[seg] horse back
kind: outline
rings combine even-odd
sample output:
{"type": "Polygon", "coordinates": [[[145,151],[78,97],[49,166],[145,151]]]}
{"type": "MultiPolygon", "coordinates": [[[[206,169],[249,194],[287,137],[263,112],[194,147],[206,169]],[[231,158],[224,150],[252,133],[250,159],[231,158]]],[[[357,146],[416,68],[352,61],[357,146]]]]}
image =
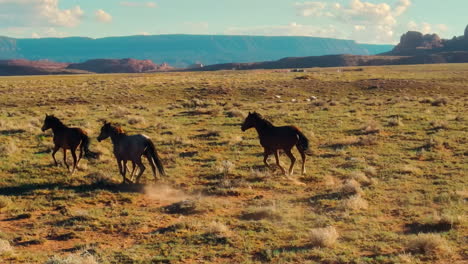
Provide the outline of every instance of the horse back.
{"type": "Polygon", "coordinates": [[[66,149],[75,148],[80,144],[83,138],[83,136],[87,136],[87,133],[83,130],[79,128],[68,128],[68,127],[54,133],[54,143],[59,146],[66,149]]]}

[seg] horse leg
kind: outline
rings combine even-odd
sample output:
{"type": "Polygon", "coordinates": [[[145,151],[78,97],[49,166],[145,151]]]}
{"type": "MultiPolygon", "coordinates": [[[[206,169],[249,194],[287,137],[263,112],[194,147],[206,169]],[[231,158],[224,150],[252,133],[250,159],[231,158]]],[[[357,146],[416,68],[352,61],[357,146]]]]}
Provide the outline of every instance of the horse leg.
{"type": "Polygon", "coordinates": [[[289,176],[292,176],[293,174],[294,165],[296,160],[296,159],[292,153],[291,154],[291,149],[287,150],[285,150],[286,155],[290,158],[291,162],[291,164],[289,170],[289,176]]]}
{"type": "Polygon", "coordinates": [[[58,165],[57,161],[55,157],[56,152],[61,148],[59,146],[55,145],[52,153],[52,156],[55,163],[55,166],[59,166],[58,165]]]}
{"type": "Polygon", "coordinates": [[[66,150],[67,149],[63,148],[63,159],[64,163],[66,166],[68,171],[70,172],[70,170],[69,166],[67,162],[66,154],[66,150]]]}
{"type": "Polygon", "coordinates": [[[84,149],[84,147],[82,143],[80,146],[80,151],[77,163],[77,167],[79,162],[81,160],[83,155],[84,149]]]}
{"type": "Polygon", "coordinates": [[[137,176],[136,181],[137,185],[140,181],[140,179],[142,175],[145,170],[145,166],[143,164],[141,160],[141,157],[138,158],[134,161],[138,166],[140,170],[139,174],[137,176]]]}
{"type": "Polygon", "coordinates": [[[125,176],[123,172],[122,164],[122,160],[117,159],[118,166],[119,170],[119,172],[123,177],[122,185],[123,184],[125,184],[126,180],[125,176]]]}
{"type": "Polygon", "coordinates": [[[156,181],[158,179],[156,173],[156,167],[152,158],[152,157],[148,151],[145,155],[152,169],[153,175],[156,181]]]}
{"type": "Polygon", "coordinates": [[[71,148],[71,152],[73,160],[73,166],[71,174],[72,176],[78,164],[76,153],[76,149],[71,148]]]}
{"type": "Polygon", "coordinates": [[[130,183],[132,182],[130,180],[126,178],[127,166],[127,160],[123,160],[122,163],[122,174],[124,183],[126,181],[130,183]]]}
{"type": "Polygon", "coordinates": [[[267,160],[268,160],[269,155],[271,155],[272,154],[270,150],[265,149],[264,153],[264,157],[263,161],[265,165],[268,169],[273,170],[273,169],[269,164],[267,160]]]}
{"type": "Polygon", "coordinates": [[[130,178],[133,182],[134,171],[135,173],[136,166],[135,162],[132,161],[132,170],[130,176],[130,178]]]}
{"type": "Polygon", "coordinates": [[[306,172],[305,164],[306,160],[306,155],[303,150],[301,150],[299,149],[301,155],[302,161],[302,168],[301,175],[304,175],[306,172]]]}
{"type": "Polygon", "coordinates": [[[277,166],[280,168],[283,174],[286,174],[286,172],[284,168],[280,165],[279,158],[279,149],[274,152],[277,166]]]}

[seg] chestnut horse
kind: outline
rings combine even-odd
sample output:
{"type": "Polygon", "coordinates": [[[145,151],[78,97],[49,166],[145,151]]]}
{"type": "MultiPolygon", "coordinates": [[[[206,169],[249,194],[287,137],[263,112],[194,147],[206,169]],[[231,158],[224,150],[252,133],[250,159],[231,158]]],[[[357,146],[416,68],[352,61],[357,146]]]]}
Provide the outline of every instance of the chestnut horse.
{"type": "Polygon", "coordinates": [[[109,137],[110,137],[114,148],[114,154],[117,160],[119,171],[123,178],[123,183],[130,181],[126,178],[127,162],[132,160],[133,168],[130,177],[131,179],[135,170],[135,164],[139,166],[140,171],[135,182],[139,183],[140,178],[145,170],[145,167],[142,162],[141,157],[145,155],[152,169],[154,177],[156,178],[156,166],[160,174],[164,176],[166,175],[160,158],[153,143],[150,138],[142,134],[132,135],[127,135],[119,126],[113,126],[111,123],[105,122],[97,139],[99,142],[109,137]]]}
{"type": "Polygon", "coordinates": [[[276,163],[283,173],[286,174],[285,169],[280,165],[279,158],[279,150],[283,150],[290,159],[291,163],[289,170],[289,175],[293,175],[293,170],[296,159],[291,152],[292,148],[296,146],[302,158],[302,176],[305,172],[305,168],[306,154],[311,155],[309,148],[309,141],[301,131],[296,126],[283,126],[277,127],[257,113],[253,113],[249,113],[241,127],[242,131],[252,128],[252,127],[256,129],[260,140],[260,143],[264,149],[264,164],[270,169],[272,169],[267,161],[268,157],[272,154],[274,154],[276,159],[276,163]]]}
{"type": "Polygon", "coordinates": [[[73,174],[76,168],[84,153],[86,158],[95,158],[98,153],[91,152],[89,149],[90,140],[86,132],[79,128],[71,128],[63,124],[58,118],[53,115],[46,115],[42,128],[42,132],[52,128],[53,133],[53,137],[54,147],[52,154],[52,156],[56,166],[59,166],[55,157],[56,152],[61,148],[63,149],[63,157],[64,163],[70,172],[70,169],[66,159],[66,153],[67,149],[70,149],[72,155],[73,161],[73,168],[70,174],[73,174]],[[78,159],[76,155],[76,150],[79,146],[80,152],[78,159]]]}

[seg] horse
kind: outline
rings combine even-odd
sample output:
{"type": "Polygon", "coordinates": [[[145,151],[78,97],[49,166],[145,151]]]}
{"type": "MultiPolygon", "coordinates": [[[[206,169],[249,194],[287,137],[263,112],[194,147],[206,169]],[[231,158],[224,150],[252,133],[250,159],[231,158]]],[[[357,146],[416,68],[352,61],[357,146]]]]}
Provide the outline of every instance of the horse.
{"type": "Polygon", "coordinates": [[[84,153],[86,158],[96,158],[97,153],[92,152],[89,148],[90,140],[86,132],[79,128],[71,128],[62,123],[58,118],[53,115],[46,114],[43,125],[41,129],[43,132],[51,128],[53,132],[53,136],[54,148],[52,154],[53,159],[55,163],[55,166],[59,166],[55,157],[56,152],[61,148],[63,149],[63,160],[69,172],[70,168],[68,164],[66,159],[66,155],[67,149],[70,149],[73,159],[73,168],[70,174],[73,174],[76,168],[84,153]],[[79,156],[77,159],[76,150],[79,146],[80,150],[79,156]]]}
{"type": "Polygon", "coordinates": [[[285,170],[280,164],[279,159],[279,150],[283,150],[290,159],[291,160],[291,164],[289,168],[289,175],[293,175],[293,170],[296,159],[291,152],[292,148],[296,146],[302,158],[302,171],[301,175],[304,175],[306,171],[305,167],[306,155],[311,155],[309,147],[309,141],[305,135],[295,126],[281,126],[279,127],[275,126],[269,121],[264,118],[258,112],[250,113],[250,111],[241,127],[243,132],[251,128],[255,128],[259,137],[261,146],[264,148],[264,157],[263,161],[267,168],[272,169],[267,160],[271,154],[275,154],[276,164],[281,170],[283,174],[287,174],[285,170]]]}
{"type": "Polygon", "coordinates": [[[119,127],[105,121],[101,129],[100,134],[97,138],[99,142],[110,137],[113,144],[113,151],[118,164],[119,171],[123,178],[122,184],[131,181],[126,178],[127,164],[128,161],[132,161],[133,167],[130,178],[133,178],[133,174],[135,170],[135,164],[138,165],[140,171],[136,178],[136,182],[139,183],[140,178],[145,170],[145,166],[143,165],[141,157],[144,155],[147,159],[153,171],[153,175],[156,180],[156,166],[161,176],[166,176],[166,174],[160,158],[153,143],[150,138],[145,135],[140,134],[134,135],[128,135],[119,127]]]}

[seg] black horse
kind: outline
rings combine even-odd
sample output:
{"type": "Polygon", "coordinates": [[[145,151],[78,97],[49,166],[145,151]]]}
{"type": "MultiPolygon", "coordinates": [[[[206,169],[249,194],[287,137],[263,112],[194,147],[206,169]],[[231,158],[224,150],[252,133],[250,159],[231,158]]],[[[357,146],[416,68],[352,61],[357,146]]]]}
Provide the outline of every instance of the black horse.
{"type": "Polygon", "coordinates": [[[242,131],[245,131],[253,127],[257,130],[259,136],[260,142],[264,149],[264,164],[270,169],[272,169],[267,161],[269,155],[275,154],[276,163],[283,173],[286,174],[285,169],[279,164],[279,150],[283,150],[290,159],[291,163],[289,170],[289,175],[293,175],[293,169],[296,159],[291,152],[292,148],[296,146],[302,157],[302,176],[305,172],[305,168],[306,154],[310,156],[309,141],[303,133],[295,126],[285,126],[277,127],[257,113],[249,113],[241,127],[242,131]]]}

